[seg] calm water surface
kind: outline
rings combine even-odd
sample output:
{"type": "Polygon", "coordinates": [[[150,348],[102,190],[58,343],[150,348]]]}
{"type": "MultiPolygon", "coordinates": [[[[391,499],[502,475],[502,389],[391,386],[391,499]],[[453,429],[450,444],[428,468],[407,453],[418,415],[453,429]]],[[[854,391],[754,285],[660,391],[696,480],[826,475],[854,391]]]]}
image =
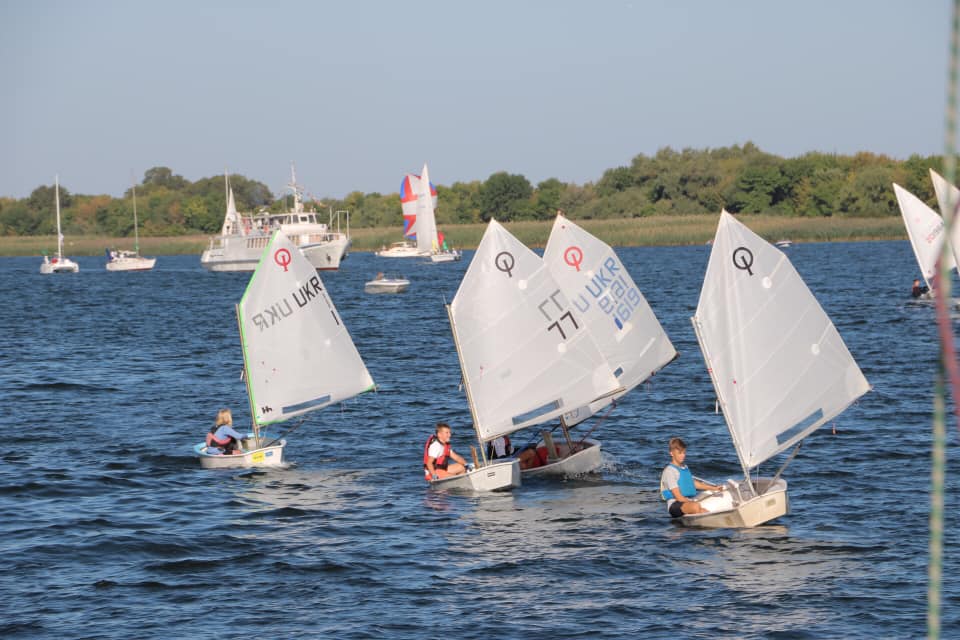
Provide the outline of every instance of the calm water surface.
{"type": "MultiPolygon", "coordinates": [[[[421,476],[422,444],[438,418],[454,424],[454,446],[465,454],[474,442],[443,302],[452,298],[468,262],[434,266],[353,253],[338,273],[321,274],[380,390],[311,416],[286,447],[291,467],[267,472],[203,471],[191,454],[221,406],[232,406],[238,425],[249,421],[234,308],[250,276],[203,272],[197,256],[160,257],[156,271],[136,274],[107,273],[102,258],[81,258],[79,275],[39,276],[39,258],[0,258],[0,376],[7,430],[0,468],[1,638],[368,638],[481,637],[620,638],[911,638],[925,635],[931,405],[937,351],[932,307],[905,299],[916,267],[907,242],[795,245],[788,253],[835,323],[874,389],[835,422],[811,436],[788,470],[793,513],[755,530],[690,531],[671,524],[656,491],[669,437],[679,435],[689,443],[688,461],[697,473],[716,480],[739,475],[738,464],[690,325],[709,247],[623,249],[619,253],[675,344],[681,357],[623,400],[594,433],[604,444],[604,469],[593,477],[563,482],[533,481],[506,495],[458,495],[428,490],[421,476]],[[413,283],[406,295],[364,295],[362,284],[380,270],[404,273],[413,283]]],[[[960,545],[958,539],[957,429],[950,426],[943,621],[945,637],[960,637],[960,545]]]]}

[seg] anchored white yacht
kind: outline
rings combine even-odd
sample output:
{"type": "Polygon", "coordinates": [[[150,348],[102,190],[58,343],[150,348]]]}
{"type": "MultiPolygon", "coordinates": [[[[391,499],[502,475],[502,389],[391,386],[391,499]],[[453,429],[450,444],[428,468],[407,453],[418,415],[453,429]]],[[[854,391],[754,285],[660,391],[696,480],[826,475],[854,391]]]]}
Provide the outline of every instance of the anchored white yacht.
{"type": "Polygon", "coordinates": [[[333,217],[331,212],[329,224],[318,221],[316,212],[305,211],[303,203],[303,190],[296,182],[295,169],[291,166],[292,180],[288,187],[293,191],[294,203],[292,210],[281,213],[262,212],[250,215],[238,214],[231,189],[229,190],[227,210],[220,236],[212,237],[209,246],[201,255],[201,265],[209,271],[254,271],[266,246],[275,230],[281,230],[317,270],[337,270],[348,253],[350,244],[349,229],[349,215],[347,214],[347,233],[340,232],[340,211],[336,213],[336,231],[332,231],[333,217]]]}

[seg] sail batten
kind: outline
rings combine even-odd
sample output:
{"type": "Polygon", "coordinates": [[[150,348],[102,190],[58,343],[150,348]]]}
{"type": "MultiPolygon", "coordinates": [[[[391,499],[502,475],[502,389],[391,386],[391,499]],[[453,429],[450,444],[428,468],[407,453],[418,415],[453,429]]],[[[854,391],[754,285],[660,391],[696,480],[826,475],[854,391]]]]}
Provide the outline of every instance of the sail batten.
{"type": "Polygon", "coordinates": [[[262,426],[287,420],[353,397],[373,387],[373,381],[347,331],[342,323],[319,275],[310,263],[282,231],[277,231],[266,248],[238,306],[247,381],[255,423],[262,426]]]}
{"type": "Polygon", "coordinates": [[[450,315],[465,381],[470,391],[475,427],[481,442],[524,428],[559,418],[569,408],[580,406],[621,387],[609,366],[586,329],[582,316],[575,310],[538,255],[522,244],[495,220],[491,221],[450,306],[450,315]]]}
{"type": "Polygon", "coordinates": [[[721,216],[693,323],[736,450],[745,472],[787,449],[843,411],[871,388],[830,320],[785,255],[724,211],[721,216]]]}

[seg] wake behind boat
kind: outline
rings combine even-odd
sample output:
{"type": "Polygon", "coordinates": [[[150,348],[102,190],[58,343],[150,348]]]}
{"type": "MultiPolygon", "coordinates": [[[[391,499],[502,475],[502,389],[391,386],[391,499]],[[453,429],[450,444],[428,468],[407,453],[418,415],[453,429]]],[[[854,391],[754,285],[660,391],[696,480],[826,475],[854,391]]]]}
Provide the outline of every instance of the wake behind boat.
{"type": "Polygon", "coordinates": [[[282,230],[316,270],[337,270],[349,251],[350,244],[348,216],[346,233],[339,232],[340,220],[337,212],[337,231],[332,230],[333,221],[332,212],[329,224],[318,222],[315,211],[306,211],[303,202],[303,189],[296,182],[295,168],[291,166],[292,180],[287,186],[293,191],[294,208],[282,213],[265,212],[249,215],[241,215],[237,211],[232,190],[228,186],[227,209],[220,235],[211,239],[208,248],[201,254],[201,266],[210,271],[254,271],[273,231],[282,230]]]}
{"type": "Polygon", "coordinates": [[[316,270],[282,231],[275,231],[236,309],[244,359],[244,376],[252,418],[252,438],[244,445],[242,455],[222,454],[219,449],[200,443],[193,448],[204,468],[238,468],[256,466],[277,466],[282,464],[285,439],[265,439],[262,432],[266,426],[287,421],[374,389],[375,385],[316,270]]]}
{"type": "Polygon", "coordinates": [[[719,495],[700,494],[706,513],[684,515],[679,519],[685,525],[709,527],[754,527],[788,513],[787,483],[780,475],[808,435],[838,415],[871,388],[833,324],[786,256],[723,210],[713,244],[696,312],[691,321],[745,477],[741,482],[730,481],[719,495]],[[751,470],[795,445],[795,449],[772,478],[751,476],[751,470]]]}

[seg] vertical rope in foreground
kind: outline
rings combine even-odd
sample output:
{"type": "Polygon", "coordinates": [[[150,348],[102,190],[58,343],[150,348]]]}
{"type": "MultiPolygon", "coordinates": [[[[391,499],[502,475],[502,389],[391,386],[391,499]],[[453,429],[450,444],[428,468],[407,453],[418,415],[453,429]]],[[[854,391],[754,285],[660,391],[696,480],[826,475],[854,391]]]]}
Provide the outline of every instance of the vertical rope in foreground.
{"type": "MultiPolygon", "coordinates": [[[[943,551],[944,491],[946,446],[946,394],[947,380],[951,379],[955,404],[960,402],[956,392],[957,370],[951,322],[947,305],[951,298],[951,274],[945,258],[950,250],[951,229],[956,220],[957,203],[951,202],[944,213],[946,239],[938,263],[936,302],[937,322],[941,345],[939,365],[937,369],[934,397],[930,519],[929,524],[928,607],[927,616],[928,638],[935,640],[940,638],[943,551]]],[[[956,184],[956,129],[958,58],[960,47],[960,0],[953,1],[945,123],[945,133],[943,167],[944,176],[950,184],[956,184]]]]}

